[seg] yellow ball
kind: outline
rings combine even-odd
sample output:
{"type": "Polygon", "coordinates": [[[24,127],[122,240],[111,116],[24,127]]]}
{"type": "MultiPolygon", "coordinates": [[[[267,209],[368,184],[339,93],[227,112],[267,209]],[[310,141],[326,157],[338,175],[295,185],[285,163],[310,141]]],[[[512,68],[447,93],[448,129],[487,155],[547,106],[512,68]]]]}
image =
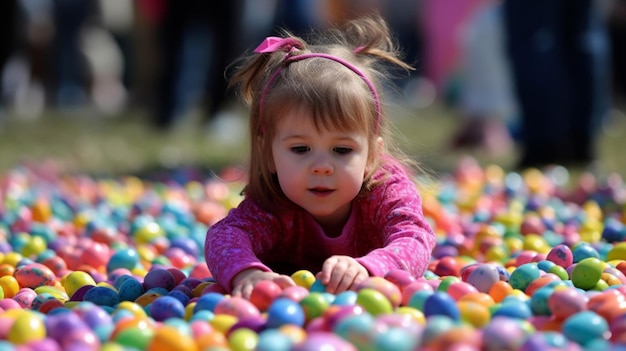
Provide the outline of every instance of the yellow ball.
{"type": "Polygon", "coordinates": [[[426,320],[424,315],[422,311],[418,310],[418,309],[407,306],[401,306],[396,309],[396,313],[409,315],[416,322],[420,325],[422,325],[422,326],[426,324],[426,320]]]}
{"type": "Polygon", "coordinates": [[[96,285],[95,280],[91,276],[91,275],[85,272],[81,271],[74,271],[64,276],[62,280],[62,284],[67,294],[71,297],[74,293],[77,290],[83,286],[88,285],[96,285]]]}
{"type": "Polygon", "coordinates": [[[33,255],[37,255],[43,252],[47,247],[47,243],[42,237],[38,236],[31,236],[27,243],[22,249],[22,255],[29,257],[33,255]]]}
{"type": "Polygon", "coordinates": [[[231,327],[238,321],[238,318],[234,316],[225,314],[216,314],[213,319],[209,322],[214,329],[224,334],[226,334],[231,327]]]}
{"type": "Polygon", "coordinates": [[[250,351],[254,350],[258,343],[259,336],[252,330],[248,328],[238,328],[229,335],[228,340],[229,347],[234,351],[250,351]]]}
{"type": "Polygon", "coordinates": [[[472,326],[476,328],[480,328],[486,325],[490,320],[491,315],[488,307],[475,302],[467,301],[458,301],[458,307],[460,312],[461,320],[472,325],[472,326]]]}
{"type": "Polygon", "coordinates": [[[42,319],[40,316],[32,312],[24,310],[24,312],[18,315],[15,321],[11,327],[7,336],[7,340],[12,343],[19,345],[41,340],[46,337],[46,328],[42,319]]]}
{"type": "Polygon", "coordinates": [[[4,298],[11,298],[15,296],[19,290],[20,289],[19,284],[16,279],[12,276],[2,276],[4,277],[0,277],[0,288],[3,290],[4,298]]]}
{"type": "Polygon", "coordinates": [[[307,270],[300,270],[298,271],[297,271],[291,275],[292,280],[294,281],[296,285],[309,289],[313,284],[316,280],[316,279],[312,272],[311,272],[307,270]]]}

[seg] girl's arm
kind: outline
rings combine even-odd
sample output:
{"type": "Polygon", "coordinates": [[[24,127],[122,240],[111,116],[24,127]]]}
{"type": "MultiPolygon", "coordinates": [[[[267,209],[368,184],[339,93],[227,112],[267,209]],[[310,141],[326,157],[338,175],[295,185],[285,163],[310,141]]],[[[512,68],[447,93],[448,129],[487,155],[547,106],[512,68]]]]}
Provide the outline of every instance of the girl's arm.
{"type": "Polygon", "coordinates": [[[371,213],[370,218],[373,218],[375,230],[371,235],[381,236],[384,246],[374,250],[356,260],[367,268],[371,275],[381,276],[394,269],[406,270],[416,277],[421,277],[425,272],[430,260],[432,251],[435,245],[435,234],[423,215],[421,198],[412,179],[398,165],[389,168],[391,173],[386,181],[374,188],[371,195],[366,201],[370,201],[371,205],[367,207],[371,213]]]}
{"type": "Polygon", "coordinates": [[[204,247],[206,263],[214,279],[229,293],[233,287],[233,278],[239,273],[245,270],[254,268],[266,272],[271,272],[270,268],[265,265],[256,256],[274,246],[276,238],[275,234],[279,232],[276,218],[261,210],[258,206],[248,199],[244,199],[237,208],[231,209],[226,217],[208,229],[204,247]]]}

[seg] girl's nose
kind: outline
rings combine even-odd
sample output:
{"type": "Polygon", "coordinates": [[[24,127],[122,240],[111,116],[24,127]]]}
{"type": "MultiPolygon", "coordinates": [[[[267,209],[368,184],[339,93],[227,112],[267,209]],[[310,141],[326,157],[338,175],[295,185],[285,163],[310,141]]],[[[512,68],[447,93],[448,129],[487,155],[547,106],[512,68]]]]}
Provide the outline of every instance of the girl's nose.
{"type": "Polygon", "coordinates": [[[328,175],[332,174],[334,170],[332,164],[327,160],[322,158],[317,160],[312,164],[311,168],[311,172],[316,175],[328,175]]]}

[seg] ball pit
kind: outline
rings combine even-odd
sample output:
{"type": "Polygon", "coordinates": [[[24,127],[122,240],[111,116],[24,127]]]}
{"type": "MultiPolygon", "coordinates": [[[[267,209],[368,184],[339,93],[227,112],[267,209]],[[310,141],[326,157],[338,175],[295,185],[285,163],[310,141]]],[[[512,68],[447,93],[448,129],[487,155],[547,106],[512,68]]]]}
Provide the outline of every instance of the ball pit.
{"type": "Polygon", "coordinates": [[[463,160],[455,171],[422,185],[424,213],[436,232],[437,244],[425,276],[417,279],[399,270],[368,279],[355,290],[330,295],[310,271],[298,270],[291,275],[297,286],[284,289],[269,281],[256,286],[249,300],[228,295],[213,281],[202,256],[206,229],[240,201],[241,182],[221,182],[217,178],[185,177],[176,172],[178,179],[142,179],[135,177],[96,177],[62,173],[45,166],[18,167],[0,176],[0,350],[303,350],[529,350],[626,350],[626,187],[617,173],[600,179],[586,173],[566,188],[567,170],[561,167],[508,173],[496,166],[481,167],[470,160],[463,160]]]}

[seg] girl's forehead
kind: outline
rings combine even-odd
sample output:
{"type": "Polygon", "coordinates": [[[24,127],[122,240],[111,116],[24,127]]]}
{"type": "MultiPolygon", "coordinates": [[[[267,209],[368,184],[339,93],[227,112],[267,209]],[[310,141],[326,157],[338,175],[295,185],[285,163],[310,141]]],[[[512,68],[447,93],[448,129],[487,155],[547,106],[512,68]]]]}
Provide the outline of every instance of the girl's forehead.
{"type": "Polygon", "coordinates": [[[354,120],[347,121],[345,116],[338,115],[334,115],[330,113],[324,113],[314,112],[305,106],[293,106],[282,110],[276,115],[275,126],[277,132],[283,129],[289,129],[314,130],[319,132],[332,131],[338,131],[350,133],[365,133],[365,130],[360,123],[354,120]]]}

